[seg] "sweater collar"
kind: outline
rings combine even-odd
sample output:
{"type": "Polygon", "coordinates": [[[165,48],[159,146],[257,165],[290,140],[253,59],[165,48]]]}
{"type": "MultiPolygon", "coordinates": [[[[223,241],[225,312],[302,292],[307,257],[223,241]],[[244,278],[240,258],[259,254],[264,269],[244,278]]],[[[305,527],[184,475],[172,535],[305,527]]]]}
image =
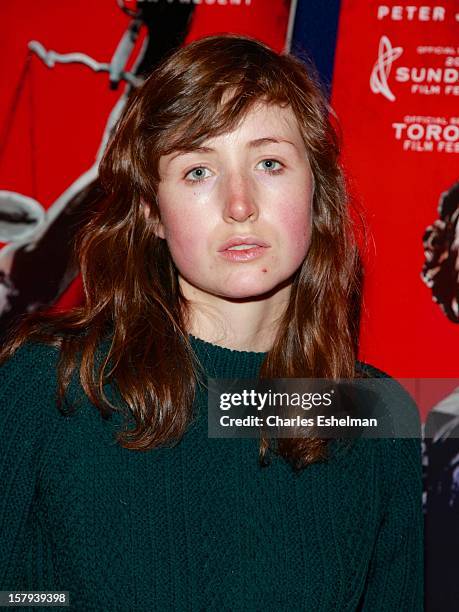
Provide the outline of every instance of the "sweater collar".
{"type": "Polygon", "coordinates": [[[213,378],[257,378],[262,364],[267,354],[266,352],[259,352],[235,350],[213,344],[189,334],[190,343],[196,356],[202,365],[208,377],[213,378]]]}

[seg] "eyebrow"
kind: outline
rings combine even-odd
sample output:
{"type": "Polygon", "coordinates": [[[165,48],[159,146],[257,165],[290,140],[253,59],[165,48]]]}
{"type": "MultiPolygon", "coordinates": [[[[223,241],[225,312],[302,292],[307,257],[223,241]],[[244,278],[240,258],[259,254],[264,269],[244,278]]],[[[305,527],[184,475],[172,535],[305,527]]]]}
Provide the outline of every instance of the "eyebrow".
{"type": "MultiPolygon", "coordinates": [[[[263,146],[267,144],[277,144],[286,143],[292,145],[297,151],[297,146],[292,142],[288,140],[283,138],[269,137],[263,137],[248,142],[247,145],[250,149],[255,149],[263,146]]],[[[176,157],[186,154],[193,153],[210,153],[216,151],[212,147],[202,146],[198,146],[191,149],[181,150],[177,151],[170,159],[168,163],[172,162],[176,157]]]]}
{"type": "Polygon", "coordinates": [[[265,137],[250,141],[248,144],[249,148],[257,148],[262,146],[266,144],[270,144],[274,143],[275,144],[286,143],[292,145],[296,149],[296,145],[292,142],[288,140],[283,138],[268,137],[265,137]]]}

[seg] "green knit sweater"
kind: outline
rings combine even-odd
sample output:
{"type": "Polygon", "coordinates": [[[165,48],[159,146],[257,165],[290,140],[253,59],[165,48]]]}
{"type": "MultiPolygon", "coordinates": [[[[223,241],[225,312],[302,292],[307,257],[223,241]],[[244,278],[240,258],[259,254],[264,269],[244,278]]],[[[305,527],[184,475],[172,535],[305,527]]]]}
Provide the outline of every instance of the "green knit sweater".
{"type": "MultiPolygon", "coordinates": [[[[207,433],[207,397],[201,391],[195,403],[199,414],[177,447],[141,452],[120,448],[113,439],[119,414],[106,422],[88,400],[71,416],[61,416],[55,403],[57,350],[41,344],[27,343],[0,370],[0,590],[70,591],[70,609],[83,612],[146,611],[305,611],[316,612],[385,611],[416,612],[422,609],[422,538],[420,441],[416,440],[359,440],[344,452],[332,452],[329,461],[309,466],[297,476],[283,459],[275,458],[269,467],[258,466],[258,441],[254,439],[209,439],[207,433]]],[[[191,337],[192,345],[209,378],[256,378],[265,354],[230,350],[191,337]]]]}

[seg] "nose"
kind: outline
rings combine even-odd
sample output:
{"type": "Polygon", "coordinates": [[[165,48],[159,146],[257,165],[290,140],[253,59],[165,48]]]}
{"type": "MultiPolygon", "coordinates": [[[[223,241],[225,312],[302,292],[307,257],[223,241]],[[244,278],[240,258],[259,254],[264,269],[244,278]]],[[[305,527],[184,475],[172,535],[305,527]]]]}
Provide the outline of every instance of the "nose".
{"type": "Polygon", "coordinates": [[[226,222],[243,222],[247,220],[253,221],[258,218],[259,211],[256,199],[255,187],[250,180],[250,178],[237,171],[226,176],[223,188],[224,192],[222,193],[224,205],[223,216],[226,222]]]}

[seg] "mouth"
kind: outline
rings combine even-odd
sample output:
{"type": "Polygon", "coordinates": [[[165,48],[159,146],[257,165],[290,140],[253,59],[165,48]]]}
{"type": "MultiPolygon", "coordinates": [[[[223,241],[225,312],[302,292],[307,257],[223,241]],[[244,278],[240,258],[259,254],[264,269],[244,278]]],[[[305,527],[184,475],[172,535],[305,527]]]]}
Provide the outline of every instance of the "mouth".
{"type": "Polygon", "coordinates": [[[253,248],[255,248],[261,245],[253,244],[239,244],[241,245],[236,245],[228,248],[227,250],[245,250],[253,248]]]}
{"type": "Polygon", "coordinates": [[[261,257],[271,247],[266,241],[254,236],[234,236],[222,245],[219,250],[220,255],[229,261],[236,262],[246,262],[261,257]]]}
{"type": "Polygon", "coordinates": [[[269,248],[270,246],[267,242],[255,236],[234,236],[228,240],[219,248],[219,252],[223,252],[229,250],[248,250],[259,247],[265,248],[269,248]]]}

